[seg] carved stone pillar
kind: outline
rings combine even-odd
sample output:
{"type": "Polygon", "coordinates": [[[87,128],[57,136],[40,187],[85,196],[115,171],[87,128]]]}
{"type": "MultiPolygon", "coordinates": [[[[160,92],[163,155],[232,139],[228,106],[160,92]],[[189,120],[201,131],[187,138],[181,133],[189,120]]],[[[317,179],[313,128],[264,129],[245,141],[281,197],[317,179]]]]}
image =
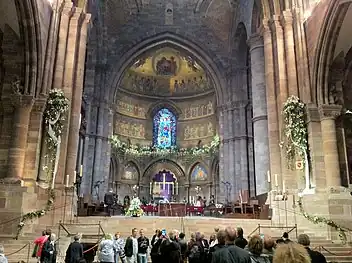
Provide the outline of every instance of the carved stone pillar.
{"type": "Polygon", "coordinates": [[[227,162],[228,160],[227,167],[228,167],[225,171],[226,174],[227,172],[226,181],[227,181],[231,184],[232,188],[230,195],[231,198],[233,198],[233,191],[236,187],[235,186],[237,182],[236,183],[235,176],[235,158],[234,139],[234,123],[233,108],[231,104],[228,104],[226,110],[226,115],[227,117],[226,124],[228,127],[228,137],[225,139],[228,147],[227,162]]]}
{"type": "MultiPolygon", "coordinates": [[[[277,93],[275,83],[274,67],[273,52],[273,44],[271,31],[268,25],[268,21],[264,20],[263,23],[264,28],[263,33],[264,46],[265,64],[265,76],[266,90],[267,111],[268,125],[268,133],[270,165],[270,172],[272,177],[275,174],[281,174],[281,152],[279,144],[280,143],[279,128],[279,124],[277,106],[278,101],[277,98],[277,93]]],[[[273,182],[275,178],[271,177],[271,182],[273,182]]]]}
{"type": "Polygon", "coordinates": [[[342,106],[340,105],[321,105],[319,108],[321,119],[321,127],[323,146],[325,167],[326,181],[327,187],[337,187],[341,186],[341,182],[339,160],[337,142],[336,134],[336,130],[335,119],[341,114],[342,106]]]}
{"type": "Polygon", "coordinates": [[[42,137],[47,135],[43,133],[43,113],[45,109],[46,103],[46,97],[40,97],[35,100],[30,116],[30,120],[28,132],[28,138],[26,150],[25,161],[25,165],[26,169],[23,172],[23,178],[25,185],[29,186],[34,185],[37,179],[38,171],[40,171],[42,167],[38,167],[41,158],[40,154],[41,150],[42,137]]]}
{"type": "Polygon", "coordinates": [[[87,26],[89,22],[90,16],[86,14],[80,29],[78,49],[78,55],[76,72],[76,76],[75,85],[72,91],[73,93],[71,107],[71,114],[69,130],[67,149],[66,168],[65,174],[70,175],[70,185],[72,184],[74,179],[73,177],[76,166],[78,149],[80,122],[81,107],[82,101],[84,72],[86,52],[87,32],[87,26]]]}
{"type": "Polygon", "coordinates": [[[227,130],[225,113],[223,109],[223,107],[219,107],[219,133],[221,141],[220,140],[219,161],[219,186],[220,190],[217,194],[217,200],[219,200],[219,202],[224,202],[226,197],[226,193],[225,192],[226,190],[224,186],[221,182],[227,180],[228,158],[228,144],[225,139],[228,135],[228,131],[227,130]]]}
{"type": "Polygon", "coordinates": [[[23,95],[19,95],[15,94],[17,95],[12,95],[11,99],[14,107],[13,123],[13,127],[11,141],[9,150],[8,155],[8,169],[7,180],[11,181],[16,182],[22,179],[23,175],[23,170],[25,157],[25,153],[27,144],[28,130],[30,115],[34,101],[33,96],[23,95]]]}
{"type": "Polygon", "coordinates": [[[296,67],[295,46],[295,42],[293,34],[293,21],[292,14],[290,10],[285,10],[287,11],[283,11],[283,23],[284,27],[285,47],[286,61],[287,71],[288,89],[289,95],[292,95],[299,96],[298,90],[297,71],[296,67]]]}
{"type": "Polygon", "coordinates": [[[251,60],[252,80],[252,91],[253,113],[254,148],[256,187],[256,191],[257,195],[263,194],[267,192],[267,172],[269,169],[269,157],[268,132],[267,111],[266,98],[264,58],[264,45],[262,36],[258,34],[254,34],[249,40],[251,60]]]}

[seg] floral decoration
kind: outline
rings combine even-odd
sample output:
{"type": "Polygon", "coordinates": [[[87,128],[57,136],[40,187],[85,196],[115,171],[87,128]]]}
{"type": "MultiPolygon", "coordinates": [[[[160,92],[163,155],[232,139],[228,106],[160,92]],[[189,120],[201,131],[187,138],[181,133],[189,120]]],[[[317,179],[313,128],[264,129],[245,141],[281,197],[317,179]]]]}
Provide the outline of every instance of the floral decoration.
{"type": "Polygon", "coordinates": [[[339,234],[340,239],[344,245],[347,241],[346,232],[351,232],[352,230],[341,226],[342,225],[339,225],[335,222],[333,220],[324,218],[325,217],[315,216],[311,215],[306,212],[303,207],[302,200],[303,198],[300,196],[298,201],[297,201],[300,211],[305,218],[311,222],[315,224],[324,224],[329,226],[335,229],[339,234]]]}
{"type": "Polygon", "coordinates": [[[195,158],[202,155],[214,154],[218,151],[220,143],[220,138],[216,135],[212,141],[209,145],[199,146],[188,148],[180,148],[176,146],[173,146],[169,148],[161,148],[154,146],[150,146],[130,145],[120,140],[117,135],[110,136],[110,142],[117,152],[123,155],[128,155],[136,157],[147,157],[145,156],[154,157],[181,156],[195,158]]]}
{"type": "Polygon", "coordinates": [[[136,197],[132,199],[130,205],[127,210],[125,214],[127,216],[139,217],[144,215],[144,211],[142,210],[141,205],[142,204],[139,198],[137,197],[136,197]]]}
{"type": "Polygon", "coordinates": [[[52,209],[55,199],[55,193],[53,189],[49,189],[48,195],[48,199],[45,208],[40,210],[30,212],[25,214],[21,217],[20,222],[18,225],[17,232],[15,238],[17,240],[27,222],[30,221],[32,221],[39,218],[43,216],[52,209]]]}
{"type": "MultiPolygon", "coordinates": [[[[62,134],[63,125],[66,118],[66,114],[69,108],[69,101],[65,96],[63,90],[54,89],[49,92],[46,107],[44,113],[44,120],[47,127],[47,131],[49,131],[49,124],[57,137],[62,134]]],[[[49,150],[56,150],[57,142],[47,133],[46,140],[49,150]]]]}
{"type": "Polygon", "coordinates": [[[308,154],[308,140],[307,121],[307,117],[306,106],[298,97],[294,96],[290,96],[284,105],[282,113],[283,117],[283,136],[284,140],[280,144],[281,147],[285,149],[288,167],[293,170],[293,164],[297,156],[301,158],[304,166],[305,164],[305,155],[308,154]]]}

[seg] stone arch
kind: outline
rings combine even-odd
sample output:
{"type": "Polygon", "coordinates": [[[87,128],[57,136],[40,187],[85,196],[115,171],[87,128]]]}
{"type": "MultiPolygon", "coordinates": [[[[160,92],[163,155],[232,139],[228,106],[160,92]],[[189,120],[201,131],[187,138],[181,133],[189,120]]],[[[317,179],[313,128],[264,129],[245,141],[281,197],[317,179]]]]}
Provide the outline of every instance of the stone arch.
{"type": "Polygon", "coordinates": [[[112,68],[117,70],[112,71],[112,76],[108,83],[108,92],[107,96],[113,101],[117,93],[118,86],[127,69],[137,57],[152,49],[167,45],[177,49],[180,49],[193,54],[200,64],[210,76],[214,84],[217,100],[219,103],[225,100],[226,96],[226,83],[215,60],[210,57],[202,48],[193,42],[170,32],[159,34],[143,40],[138,43],[123,55],[112,68]]]}
{"type": "Polygon", "coordinates": [[[174,175],[178,178],[177,179],[181,184],[185,182],[187,177],[186,176],[184,169],[178,164],[172,160],[168,159],[158,158],[160,159],[154,160],[145,167],[147,167],[143,173],[141,180],[144,183],[150,182],[152,175],[153,177],[153,172],[158,170],[168,169],[171,171],[177,173],[174,175]]]}
{"type": "MultiPolygon", "coordinates": [[[[123,169],[125,169],[125,167],[131,165],[129,166],[133,166],[137,170],[138,176],[136,179],[130,181],[133,182],[139,182],[141,178],[141,170],[136,161],[132,159],[128,159],[123,165],[124,166],[123,169]]],[[[124,172],[124,170],[121,171],[124,172]]],[[[123,179],[122,177],[121,179],[123,179]]]]}
{"type": "Polygon", "coordinates": [[[208,166],[209,165],[206,165],[203,161],[197,160],[194,164],[190,166],[188,173],[188,177],[189,177],[188,179],[189,183],[194,183],[198,181],[192,181],[191,175],[194,169],[197,165],[201,165],[200,166],[205,168],[208,177],[204,180],[204,182],[212,180],[211,179],[211,172],[208,166]]]}
{"type": "Polygon", "coordinates": [[[148,116],[152,118],[153,118],[156,113],[161,109],[164,108],[168,108],[176,117],[178,119],[182,112],[180,108],[172,101],[168,100],[162,100],[164,101],[159,101],[153,104],[149,109],[147,113],[148,116]]]}
{"type": "Polygon", "coordinates": [[[325,17],[319,36],[317,44],[317,48],[314,62],[313,67],[313,73],[312,80],[314,81],[312,84],[312,94],[313,99],[318,105],[327,104],[329,103],[329,93],[328,86],[329,70],[329,66],[332,62],[334,58],[334,52],[341,26],[343,22],[351,2],[338,0],[334,1],[331,1],[326,13],[325,17]]]}
{"type": "Polygon", "coordinates": [[[261,4],[260,1],[256,0],[253,3],[252,14],[251,25],[251,29],[250,33],[253,34],[257,32],[261,25],[261,21],[263,20],[263,11],[260,5],[261,4]]]}
{"type": "Polygon", "coordinates": [[[24,60],[25,62],[21,78],[21,82],[23,83],[24,87],[24,93],[34,95],[38,95],[41,81],[42,72],[42,68],[43,62],[41,36],[40,22],[39,20],[40,18],[38,10],[37,1],[33,0],[24,0],[22,1],[15,1],[17,10],[19,24],[20,30],[20,36],[24,44],[24,60]]]}

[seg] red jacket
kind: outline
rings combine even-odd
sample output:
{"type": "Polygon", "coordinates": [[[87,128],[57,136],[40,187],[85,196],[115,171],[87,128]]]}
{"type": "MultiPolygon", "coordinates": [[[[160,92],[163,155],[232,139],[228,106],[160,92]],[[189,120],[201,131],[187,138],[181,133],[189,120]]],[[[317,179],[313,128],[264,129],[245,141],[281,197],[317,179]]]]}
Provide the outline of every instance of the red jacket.
{"type": "Polygon", "coordinates": [[[46,235],[44,236],[42,236],[38,238],[34,241],[34,244],[38,246],[38,247],[36,255],[37,257],[41,257],[41,255],[44,243],[48,240],[48,236],[46,235]]]}

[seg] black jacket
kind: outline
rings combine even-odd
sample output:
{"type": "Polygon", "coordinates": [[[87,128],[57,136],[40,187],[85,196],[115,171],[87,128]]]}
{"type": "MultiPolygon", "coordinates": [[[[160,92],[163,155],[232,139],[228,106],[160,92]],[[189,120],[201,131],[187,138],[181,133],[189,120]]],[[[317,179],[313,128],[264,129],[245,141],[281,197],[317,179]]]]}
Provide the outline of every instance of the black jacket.
{"type": "Polygon", "coordinates": [[[43,263],[56,263],[57,251],[56,247],[56,243],[53,245],[49,240],[44,243],[42,252],[40,261],[43,263]]]}
{"type": "Polygon", "coordinates": [[[212,258],[212,263],[251,263],[251,260],[248,252],[234,245],[223,246],[219,245],[217,250],[213,253],[212,258]]]}
{"type": "Polygon", "coordinates": [[[306,248],[306,249],[311,259],[311,263],[325,263],[327,262],[325,256],[319,252],[318,251],[314,251],[307,247],[306,248]]]}
{"type": "Polygon", "coordinates": [[[140,237],[137,239],[138,243],[138,253],[141,254],[146,254],[149,246],[149,239],[146,237],[140,237]]]}
{"type": "Polygon", "coordinates": [[[83,258],[83,245],[76,241],[70,244],[66,252],[65,263],[79,263],[83,258]]]}
{"type": "Polygon", "coordinates": [[[125,244],[124,250],[126,257],[131,257],[133,254],[133,241],[132,237],[128,237],[125,244]]]}
{"type": "Polygon", "coordinates": [[[169,240],[171,239],[165,239],[167,240],[163,240],[160,245],[160,249],[161,255],[160,255],[162,262],[173,263],[180,263],[181,261],[181,252],[180,245],[175,241],[169,240]]]}
{"type": "Polygon", "coordinates": [[[235,241],[235,245],[243,249],[247,246],[248,243],[246,239],[242,237],[237,237],[235,241]]]}

